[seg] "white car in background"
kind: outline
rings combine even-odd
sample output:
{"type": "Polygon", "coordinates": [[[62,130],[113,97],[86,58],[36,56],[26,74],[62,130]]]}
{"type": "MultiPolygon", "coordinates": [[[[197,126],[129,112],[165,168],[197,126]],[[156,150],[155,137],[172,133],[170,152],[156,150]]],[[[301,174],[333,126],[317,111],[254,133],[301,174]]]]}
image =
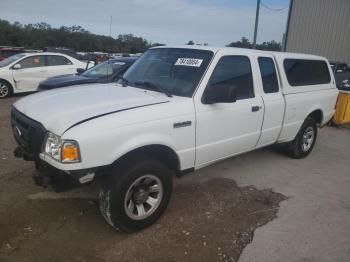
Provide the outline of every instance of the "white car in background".
{"type": "Polygon", "coordinates": [[[41,52],[43,53],[23,53],[12,56],[0,62],[0,99],[8,97],[15,93],[34,91],[36,91],[40,82],[50,77],[68,74],[75,74],[78,68],[86,69],[86,63],[80,61],[72,57],[59,53],[41,52]]]}

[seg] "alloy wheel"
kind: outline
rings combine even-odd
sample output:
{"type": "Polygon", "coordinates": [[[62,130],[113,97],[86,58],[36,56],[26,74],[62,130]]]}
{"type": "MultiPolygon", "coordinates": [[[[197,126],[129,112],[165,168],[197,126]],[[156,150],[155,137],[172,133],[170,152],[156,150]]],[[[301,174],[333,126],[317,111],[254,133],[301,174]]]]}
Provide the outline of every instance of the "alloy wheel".
{"type": "Polygon", "coordinates": [[[0,98],[2,98],[6,97],[9,93],[9,89],[7,85],[3,83],[0,83],[0,98]]]}
{"type": "Polygon", "coordinates": [[[305,131],[302,138],[302,150],[305,152],[309,151],[312,146],[314,139],[315,133],[313,128],[309,126],[305,131]]]}
{"type": "Polygon", "coordinates": [[[128,217],[134,220],[142,220],[147,218],[153,214],[157,209],[162,201],[163,195],[163,186],[159,178],[154,175],[148,174],[140,177],[132,183],[126,193],[124,203],[124,208],[126,213],[128,217]]]}

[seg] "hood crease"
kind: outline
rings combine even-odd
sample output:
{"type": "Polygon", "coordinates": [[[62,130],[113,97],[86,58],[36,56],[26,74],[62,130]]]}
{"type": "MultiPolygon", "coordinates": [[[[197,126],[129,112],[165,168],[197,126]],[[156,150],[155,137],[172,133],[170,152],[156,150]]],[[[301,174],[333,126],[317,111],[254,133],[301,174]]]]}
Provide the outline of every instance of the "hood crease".
{"type": "Polygon", "coordinates": [[[163,101],[165,102],[161,102],[148,104],[126,108],[101,114],[91,117],[88,118],[80,121],[67,128],[63,133],[63,134],[69,130],[70,129],[81,124],[97,118],[112,114],[116,113],[133,109],[140,108],[148,106],[156,105],[170,102],[168,101],[163,101]]]}

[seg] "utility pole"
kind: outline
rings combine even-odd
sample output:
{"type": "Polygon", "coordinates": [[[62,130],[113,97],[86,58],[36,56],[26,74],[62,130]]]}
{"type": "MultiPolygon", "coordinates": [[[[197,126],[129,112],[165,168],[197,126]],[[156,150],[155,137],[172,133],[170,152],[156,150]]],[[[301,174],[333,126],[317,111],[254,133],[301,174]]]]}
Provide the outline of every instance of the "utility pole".
{"type": "Polygon", "coordinates": [[[110,17],[109,31],[109,35],[111,38],[111,34],[112,20],[112,14],[110,17]]]}
{"type": "Polygon", "coordinates": [[[253,45],[253,49],[256,49],[256,41],[257,37],[258,25],[259,16],[260,6],[260,0],[257,0],[256,14],[255,23],[254,32],[253,45]]]}
{"type": "MultiPolygon", "coordinates": [[[[112,25],[112,15],[110,15],[109,31],[109,37],[112,38],[111,34],[112,32],[111,33],[112,29],[111,31],[112,25]]],[[[110,54],[112,51],[112,43],[111,46],[110,45],[108,49],[107,49],[109,52],[110,54]]]]}

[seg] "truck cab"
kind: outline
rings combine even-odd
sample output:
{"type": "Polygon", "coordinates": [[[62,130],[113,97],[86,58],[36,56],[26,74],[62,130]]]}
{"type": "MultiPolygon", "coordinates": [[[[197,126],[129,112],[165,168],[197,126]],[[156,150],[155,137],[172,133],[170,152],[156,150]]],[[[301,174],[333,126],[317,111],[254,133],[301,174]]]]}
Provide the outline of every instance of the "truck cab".
{"type": "Polygon", "coordinates": [[[174,47],[159,47],[150,49],[133,64],[118,82],[105,85],[91,85],[50,91],[29,96],[18,101],[13,106],[11,119],[15,138],[19,145],[15,152],[16,156],[34,161],[39,172],[35,180],[39,185],[49,181],[53,183],[65,177],[79,185],[94,182],[101,184],[101,190],[99,195],[101,212],[106,221],[115,228],[125,231],[135,231],[153,224],[165,210],[171,197],[173,173],[180,176],[227,158],[262,147],[278,143],[284,143],[291,157],[299,159],[307,156],[312,150],[317,138],[317,127],[323,126],[332,118],[338,93],[329,62],[325,58],[311,55],[257,51],[248,49],[178,46],[174,47]]]}

